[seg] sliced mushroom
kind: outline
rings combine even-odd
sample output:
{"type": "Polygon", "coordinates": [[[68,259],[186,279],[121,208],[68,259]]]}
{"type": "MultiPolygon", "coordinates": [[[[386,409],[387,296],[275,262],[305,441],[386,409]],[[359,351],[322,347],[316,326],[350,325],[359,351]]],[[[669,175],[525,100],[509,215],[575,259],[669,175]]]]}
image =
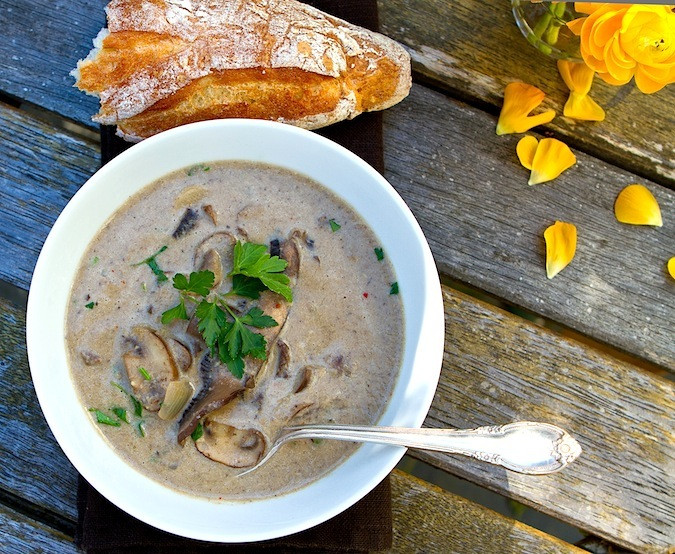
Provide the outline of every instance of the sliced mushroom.
{"type": "Polygon", "coordinates": [[[296,229],[291,234],[289,238],[281,245],[281,257],[286,260],[288,264],[285,273],[288,275],[292,282],[298,277],[300,268],[301,256],[300,242],[305,240],[306,236],[306,231],[301,231],[296,229]]]}
{"type": "Polygon", "coordinates": [[[299,393],[306,389],[309,385],[314,383],[321,379],[326,374],[326,370],[323,366],[313,365],[306,365],[298,373],[296,381],[293,390],[294,395],[299,393]]]}
{"type": "Polygon", "coordinates": [[[225,405],[245,388],[242,380],[236,379],[226,367],[211,358],[210,354],[206,353],[203,357],[200,364],[200,371],[202,379],[202,387],[199,393],[180,421],[178,435],[178,442],[182,443],[194,430],[201,419],[215,410],[225,405]]]}
{"type": "Polygon", "coordinates": [[[266,441],[263,435],[257,430],[252,428],[246,429],[241,429],[207,418],[203,425],[203,435],[195,443],[198,450],[204,455],[213,460],[234,468],[244,468],[254,466],[263,455],[266,445],[266,441]]]}
{"type": "Polygon", "coordinates": [[[222,281],[223,275],[223,270],[221,257],[215,249],[212,248],[207,250],[203,257],[198,269],[202,271],[206,270],[211,271],[214,275],[214,283],[212,288],[217,288],[222,281]]]}
{"type": "MultiPolygon", "coordinates": [[[[279,325],[258,330],[265,338],[267,342],[267,360],[262,360],[255,358],[248,358],[246,362],[246,369],[248,374],[255,379],[258,375],[263,367],[269,366],[268,361],[271,357],[270,352],[274,345],[288,317],[290,306],[279,294],[269,291],[263,291],[260,295],[258,306],[265,314],[273,318],[279,325]]],[[[265,375],[261,373],[261,378],[265,375]]]]}
{"type": "Polygon", "coordinates": [[[178,225],[172,234],[173,239],[177,239],[181,237],[191,230],[196,226],[199,215],[199,211],[191,208],[187,208],[182,217],[178,225]]]}
{"type": "Polygon", "coordinates": [[[175,363],[168,349],[162,339],[152,330],[146,327],[138,326],[133,329],[131,337],[126,337],[126,343],[132,347],[122,357],[132,389],[139,400],[148,411],[158,411],[165,394],[169,382],[177,379],[178,371],[175,363]]]}
{"type": "Polygon", "coordinates": [[[168,384],[165,396],[158,414],[159,419],[170,420],[176,417],[183,409],[192,397],[195,388],[186,380],[173,381],[168,384]]]}
{"type": "Polygon", "coordinates": [[[278,362],[276,374],[277,377],[285,378],[289,378],[288,370],[290,363],[291,359],[290,348],[288,344],[281,339],[277,340],[278,356],[278,362]]]}
{"type": "Polygon", "coordinates": [[[188,347],[181,342],[171,337],[165,340],[165,343],[169,350],[179,370],[185,372],[192,366],[192,355],[188,347]]]}
{"type": "Polygon", "coordinates": [[[200,268],[203,262],[205,256],[210,250],[214,250],[220,255],[221,269],[222,274],[227,274],[232,268],[233,247],[237,239],[234,234],[227,231],[219,231],[210,235],[201,241],[194,250],[193,263],[195,268],[200,268]]]}
{"type": "Polygon", "coordinates": [[[218,225],[218,214],[211,204],[210,204],[202,206],[202,208],[209,218],[210,218],[214,225],[218,225]]]}

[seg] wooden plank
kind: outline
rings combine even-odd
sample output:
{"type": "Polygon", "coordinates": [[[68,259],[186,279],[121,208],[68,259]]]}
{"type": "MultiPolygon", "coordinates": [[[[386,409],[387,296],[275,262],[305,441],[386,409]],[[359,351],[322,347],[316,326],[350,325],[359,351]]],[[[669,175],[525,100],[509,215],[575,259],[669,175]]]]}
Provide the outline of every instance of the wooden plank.
{"type": "Polygon", "coordinates": [[[519,165],[515,152],[517,136],[498,137],[494,133],[495,118],[423,87],[414,86],[410,98],[385,113],[385,175],[408,203],[424,230],[441,272],[494,294],[631,353],[675,370],[675,344],[672,333],[675,309],[672,280],[666,269],[666,261],[675,254],[675,193],[577,151],[578,164],[550,183],[528,187],[529,172],[519,165]],[[613,214],[613,204],[620,189],[637,181],[649,187],[659,202],[665,223],[660,229],[619,224],[613,214]],[[557,220],[574,223],[578,229],[577,258],[553,280],[546,279],[543,231],[557,220]]]}
{"type": "Polygon", "coordinates": [[[644,95],[631,85],[624,87],[613,87],[596,78],[591,95],[607,110],[606,121],[599,123],[575,121],[562,116],[562,108],[569,93],[558,74],[555,61],[529,45],[516,26],[507,1],[489,2],[482,0],[380,0],[380,27],[387,34],[406,45],[411,53],[416,71],[462,97],[483,103],[495,111],[501,108],[503,89],[508,82],[521,80],[537,86],[549,95],[544,106],[554,108],[559,115],[546,127],[573,142],[575,147],[670,186],[675,186],[675,93],[672,85],[652,95],[644,95]]]}
{"type": "Polygon", "coordinates": [[[395,470],[391,478],[394,526],[393,552],[443,552],[447,553],[492,552],[520,554],[524,552],[543,554],[581,553],[585,551],[482,506],[399,471],[395,470]]]}
{"type": "Polygon", "coordinates": [[[3,130],[3,139],[0,143],[0,246],[0,278],[27,289],[39,251],[53,223],[62,209],[79,187],[99,167],[99,151],[96,145],[60,132],[20,111],[0,105],[0,124],[3,130]]]}
{"type": "Polygon", "coordinates": [[[0,529],[2,529],[2,551],[8,553],[20,553],[24,552],[58,554],[75,554],[79,551],[71,538],[43,524],[16,512],[0,503],[0,529]]]}
{"type": "Polygon", "coordinates": [[[560,473],[538,477],[524,476],[462,457],[436,453],[409,452],[427,462],[518,500],[601,537],[641,552],[665,552],[674,545],[675,531],[675,426],[672,418],[675,408],[674,383],[642,371],[637,367],[622,362],[460,293],[444,288],[446,323],[446,343],[442,377],[425,426],[462,428],[526,420],[550,422],[566,429],[580,442],[584,451],[580,458],[560,473]]]}
{"type": "Polygon", "coordinates": [[[55,513],[64,518],[75,520],[77,515],[76,508],[77,474],[59,447],[50,431],[39,407],[32,384],[26,355],[25,336],[25,311],[0,298],[0,381],[3,385],[0,389],[0,457],[2,464],[0,475],[0,488],[35,505],[39,509],[55,513]]]}

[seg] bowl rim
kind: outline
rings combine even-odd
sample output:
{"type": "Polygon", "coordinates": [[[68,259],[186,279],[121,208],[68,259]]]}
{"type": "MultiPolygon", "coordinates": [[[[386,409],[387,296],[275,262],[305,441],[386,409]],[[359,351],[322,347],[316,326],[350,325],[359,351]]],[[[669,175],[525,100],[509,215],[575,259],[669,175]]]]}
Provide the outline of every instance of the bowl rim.
{"type": "MultiPolygon", "coordinates": [[[[373,168],[349,150],[315,133],[281,123],[258,120],[229,119],[194,123],[163,132],[131,147],[99,169],[73,196],[55,222],[43,246],[36,264],[29,291],[26,321],[27,350],[32,379],[42,411],[60,447],[81,475],[108,500],[136,518],[162,530],[190,538],[223,543],[267,540],[305,530],[333,517],[361,499],[389,474],[405,452],[405,448],[364,445],[344,462],[314,483],[278,497],[245,502],[215,501],[189,495],[164,486],[125,464],[114,452],[93,423],[80,427],[85,407],[63,406],[55,396],[57,387],[68,398],[72,398],[67,384],[57,382],[58,375],[70,370],[64,366],[65,340],[61,332],[63,352],[50,352],[44,347],[42,337],[52,337],[56,330],[53,316],[47,324],[44,317],[50,309],[60,314],[62,296],[69,298],[72,279],[54,279],[51,271],[56,263],[63,263],[64,253],[73,234],[75,224],[95,225],[87,219],[86,209],[93,202],[106,202],[105,193],[115,187],[115,176],[146,159],[155,169],[167,162],[155,161],[158,154],[176,148],[178,144],[206,143],[208,136],[231,137],[254,136],[260,139],[300,145],[308,151],[323,152],[337,163],[347,172],[365,176],[377,194],[384,194],[389,206],[407,227],[402,235],[414,248],[406,254],[419,258],[418,278],[423,302],[411,355],[407,344],[405,356],[411,359],[409,381],[395,383],[394,392],[379,423],[389,425],[421,426],[431,405],[440,374],[444,341],[444,315],[440,283],[429,245],[411,211],[391,185],[373,168]],[[234,529],[227,515],[255,513],[251,505],[278,516],[273,526],[261,528],[253,523],[234,529]],[[359,484],[349,491],[330,489],[330,479],[345,478],[344,465],[349,465],[350,477],[359,484]],[[424,363],[424,383],[411,383],[415,363],[424,363]],[[186,509],[191,518],[180,521],[168,511],[169,506],[186,509]],[[137,501],[125,488],[141,485],[147,497],[137,501]],[[402,410],[400,405],[392,414],[393,397],[404,399],[405,416],[397,417],[402,410]],[[297,514],[284,514],[294,502],[313,503],[321,507],[295,506],[297,514]],[[335,503],[326,502],[326,495],[336,495],[335,503]],[[207,521],[196,520],[208,516],[207,521]],[[62,295],[55,299],[49,295],[62,295]]],[[[401,291],[406,309],[406,339],[409,335],[406,299],[416,293],[401,291]]],[[[172,170],[153,169],[158,177],[146,181],[144,187],[172,170]]],[[[104,208],[116,210],[123,204],[123,199],[118,205],[104,208]]],[[[94,235],[83,240],[86,248],[94,235]]],[[[255,142],[249,145],[259,155],[255,142]]],[[[265,161],[251,155],[252,161],[265,161]]]]}

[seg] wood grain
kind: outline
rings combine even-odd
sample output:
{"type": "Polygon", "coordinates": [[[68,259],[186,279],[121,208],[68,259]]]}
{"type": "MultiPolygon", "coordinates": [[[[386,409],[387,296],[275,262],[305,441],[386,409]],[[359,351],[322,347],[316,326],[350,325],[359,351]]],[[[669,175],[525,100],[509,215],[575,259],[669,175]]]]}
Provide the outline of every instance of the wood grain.
{"type": "Polygon", "coordinates": [[[558,73],[555,61],[529,45],[515,24],[508,1],[488,2],[481,0],[380,0],[380,26],[385,33],[407,46],[412,56],[414,70],[454,94],[495,111],[501,108],[504,87],[508,82],[523,81],[537,86],[548,95],[544,106],[554,108],[558,115],[546,128],[559,134],[577,148],[667,185],[675,186],[675,88],[671,85],[652,95],[641,94],[632,84],[624,87],[611,87],[596,77],[591,95],[607,112],[606,120],[600,123],[576,121],[562,116],[562,108],[567,99],[568,92],[558,73]]]}
{"type": "Polygon", "coordinates": [[[76,500],[77,478],[76,472],[54,439],[40,410],[31,379],[26,356],[25,335],[25,311],[0,298],[0,381],[3,385],[0,389],[0,458],[2,462],[0,473],[0,488],[35,505],[37,510],[51,511],[61,517],[72,520],[76,518],[76,500]]]}
{"type": "Polygon", "coordinates": [[[31,519],[0,504],[0,529],[2,529],[2,538],[1,551],[8,553],[22,553],[75,554],[79,551],[74,543],[72,538],[31,519]]]}
{"type": "MultiPolygon", "coordinates": [[[[613,359],[445,287],[446,343],[441,381],[426,426],[470,427],[525,419],[547,421],[568,429],[585,448],[582,457],[560,474],[541,477],[525,477],[455,456],[413,452],[425,461],[497,491],[610,540],[642,552],[665,552],[675,528],[673,437],[673,384],[613,359]]],[[[0,377],[6,385],[0,391],[0,452],[5,465],[0,475],[1,488],[63,518],[75,519],[76,475],[47,429],[32,390],[23,341],[24,311],[0,302],[0,377]]]]}
{"type": "Polygon", "coordinates": [[[491,510],[411,476],[396,470],[391,478],[394,522],[394,538],[392,552],[434,552],[452,554],[484,553],[521,554],[525,552],[543,554],[580,553],[584,551],[524,524],[501,515],[491,510]]]}
{"type": "Polygon", "coordinates": [[[675,408],[675,392],[672,382],[647,374],[636,367],[619,361],[457,292],[444,288],[446,323],[444,364],[440,383],[425,426],[462,428],[524,420],[549,422],[566,428],[584,448],[581,457],[560,473],[536,478],[524,476],[461,457],[437,453],[410,452],[424,461],[523,502],[592,533],[641,552],[666,552],[675,539],[675,425],[672,418],[675,408]]]}
{"type": "Polygon", "coordinates": [[[619,348],[675,370],[675,343],[672,330],[675,317],[675,283],[666,271],[666,261],[675,254],[675,194],[667,189],[576,151],[577,164],[550,183],[529,187],[526,182],[530,173],[519,164],[515,152],[518,136],[497,137],[494,132],[495,118],[423,87],[414,86],[410,98],[385,113],[385,174],[416,215],[428,239],[440,271],[619,348]],[[661,229],[619,224],[613,213],[614,198],[626,185],[636,182],[644,183],[658,199],[665,223],[661,229]],[[552,280],[546,279],[543,231],[557,220],[576,224],[578,232],[577,254],[571,264],[552,280]]]}

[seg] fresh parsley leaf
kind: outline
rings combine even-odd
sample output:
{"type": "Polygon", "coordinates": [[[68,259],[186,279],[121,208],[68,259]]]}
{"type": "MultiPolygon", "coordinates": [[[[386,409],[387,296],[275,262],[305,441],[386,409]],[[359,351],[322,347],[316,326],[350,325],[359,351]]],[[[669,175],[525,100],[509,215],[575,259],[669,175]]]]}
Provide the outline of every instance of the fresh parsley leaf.
{"type": "Polygon", "coordinates": [[[192,441],[196,441],[203,436],[203,426],[201,422],[199,422],[194,430],[191,434],[192,441]]]}
{"type": "Polygon", "coordinates": [[[139,367],[138,370],[145,380],[150,381],[152,378],[149,372],[143,367],[139,367]]]}
{"type": "Polygon", "coordinates": [[[338,231],[341,227],[341,225],[334,220],[336,219],[331,219],[329,220],[329,224],[330,226],[332,231],[334,232],[338,231]]]}
{"type": "Polygon", "coordinates": [[[269,289],[280,294],[288,301],[292,302],[292,291],[288,285],[290,281],[287,275],[282,273],[287,266],[287,262],[277,256],[270,256],[265,245],[237,241],[234,248],[233,268],[229,275],[233,276],[238,274],[259,279],[269,289]]]}
{"type": "Polygon", "coordinates": [[[208,347],[213,348],[223,328],[227,322],[227,317],[225,313],[219,306],[212,302],[203,299],[198,306],[195,313],[198,319],[198,329],[202,335],[208,347]]]}
{"type": "Polygon", "coordinates": [[[253,299],[257,299],[260,297],[260,293],[267,288],[260,279],[246,276],[241,274],[235,274],[232,279],[232,289],[229,294],[236,295],[253,299]]]}
{"type": "Polygon", "coordinates": [[[127,415],[127,411],[123,408],[119,407],[113,407],[111,410],[118,418],[126,423],[130,423],[127,415]]]}
{"type": "Polygon", "coordinates": [[[94,308],[95,304],[93,301],[85,305],[85,308],[90,309],[90,310],[94,308]]]}
{"type": "Polygon", "coordinates": [[[168,324],[177,319],[189,320],[186,309],[184,300],[181,297],[179,304],[168,310],[162,313],[161,320],[162,324],[168,324]]]}
{"type": "Polygon", "coordinates": [[[214,284],[215,278],[214,273],[208,270],[193,272],[189,275],[189,279],[182,274],[176,274],[173,279],[173,284],[174,288],[190,293],[196,294],[200,296],[207,296],[214,284]]]}
{"type": "Polygon", "coordinates": [[[113,419],[109,416],[101,411],[95,408],[91,408],[88,410],[96,415],[97,422],[103,424],[116,427],[120,427],[120,422],[113,419]]]}
{"type": "Polygon", "coordinates": [[[143,421],[139,421],[137,425],[137,429],[139,434],[141,437],[145,437],[146,435],[146,433],[144,423],[143,421]]]}
{"type": "Polygon", "coordinates": [[[137,417],[141,417],[142,413],[142,405],[138,399],[119,384],[111,380],[111,384],[117,388],[126,395],[128,396],[131,402],[134,409],[134,413],[137,417]]]}
{"type": "Polygon", "coordinates": [[[156,253],[138,263],[132,264],[132,266],[138,266],[144,264],[148,265],[157,278],[157,282],[160,283],[168,280],[168,278],[164,272],[164,271],[160,269],[156,260],[156,257],[168,248],[166,245],[160,248],[156,253]]]}
{"type": "Polygon", "coordinates": [[[279,325],[271,316],[265,315],[263,311],[258,307],[254,307],[246,314],[240,318],[242,323],[258,328],[267,328],[277,326],[279,325]]]}
{"type": "Polygon", "coordinates": [[[373,249],[375,250],[374,251],[378,261],[382,261],[384,258],[384,252],[382,248],[378,247],[377,247],[373,249]]]}
{"type": "Polygon", "coordinates": [[[390,291],[390,295],[395,295],[399,294],[399,287],[398,282],[393,282],[391,285],[390,291]]]}

